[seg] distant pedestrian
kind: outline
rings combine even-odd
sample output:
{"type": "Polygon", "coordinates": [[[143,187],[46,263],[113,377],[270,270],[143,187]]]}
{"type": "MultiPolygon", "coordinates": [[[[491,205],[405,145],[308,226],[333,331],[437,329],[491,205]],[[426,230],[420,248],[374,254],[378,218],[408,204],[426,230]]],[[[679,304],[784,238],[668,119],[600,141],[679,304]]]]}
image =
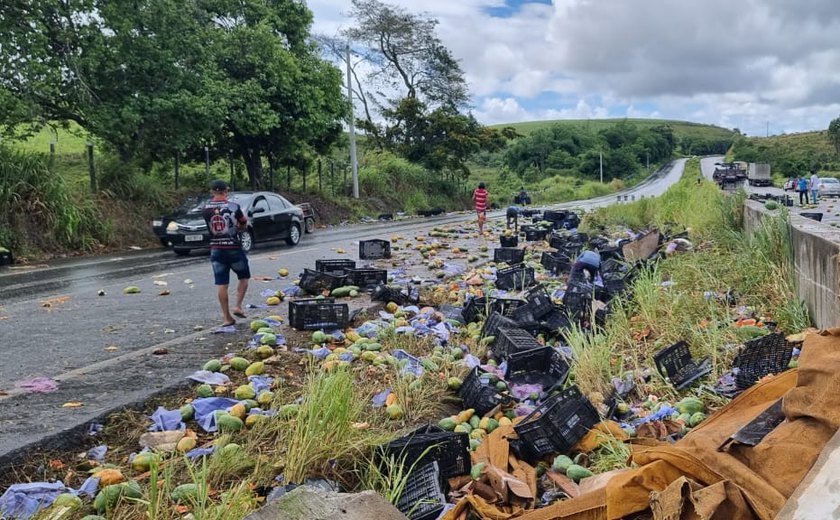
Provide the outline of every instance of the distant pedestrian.
{"type": "Polygon", "coordinates": [[[477,213],[479,234],[484,235],[484,223],[486,220],[486,212],[489,200],[489,194],[483,182],[480,182],[478,186],[474,191],[473,196],[473,200],[475,204],[475,209],[477,213]]]}
{"type": "Polygon", "coordinates": [[[242,306],[248,286],[250,275],[249,263],[245,252],[242,248],[239,232],[247,227],[247,219],[238,203],[228,200],[229,186],[224,180],[215,180],[211,185],[212,199],[206,203],[202,213],[210,234],[210,258],[219,301],[223,314],[223,327],[236,324],[234,316],[245,318],[242,306]],[[229,306],[229,297],[228,290],[231,270],[238,276],[236,303],[232,315],[229,306]]]}
{"type": "Polygon", "coordinates": [[[589,275],[589,282],[594,282],[597,276],[600,274],[601,260],[600,254],[596,251],[587,250],[582,252],[577,258],[570,271],[569,281],[586,281],[584,278],[584,273],[589,275]]]}
{"type": "Polygon", "coordinates": [[[519,205],[526,206],[531,203],[531,199],[524,187],[521,187],[519,193],[514,199],[514,203],[519,205]]]}
{"type": "Polygon", "coordinates": [[[805,206],[808,202],[808,180],[803,176],[797,178],[796,183],[796,188],[799,194],[799,199],[800,205],[805,206]]]}
{"type": "Polygon", "coordinates": [[[820,183],[819,177],[817,176],[816,172],[813,172],[810,181],[810,189],[812,197],[812,201],[815,206],[818,202],[818,198],[820,183]]]}

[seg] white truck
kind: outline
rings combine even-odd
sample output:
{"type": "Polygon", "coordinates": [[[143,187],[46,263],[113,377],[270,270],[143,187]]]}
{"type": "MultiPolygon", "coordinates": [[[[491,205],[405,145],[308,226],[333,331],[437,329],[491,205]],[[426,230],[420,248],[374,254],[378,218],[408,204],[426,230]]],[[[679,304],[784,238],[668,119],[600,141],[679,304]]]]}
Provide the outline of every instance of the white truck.
{"type": "Polygon", "coordinates": [[[772,184],[770,169],[770,163],[749,163],[747,176],[749,185],[752,186],[771,186],[772,184]]]}

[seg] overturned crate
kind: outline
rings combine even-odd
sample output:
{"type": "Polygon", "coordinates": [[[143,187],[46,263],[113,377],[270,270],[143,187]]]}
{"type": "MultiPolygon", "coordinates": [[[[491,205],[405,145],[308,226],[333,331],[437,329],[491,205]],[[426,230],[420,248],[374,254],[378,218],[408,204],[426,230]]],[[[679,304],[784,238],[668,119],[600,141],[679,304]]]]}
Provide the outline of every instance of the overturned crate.
{"type": "Polygon", "coordinates": [[[572,386],[546,400],[514,428],[524,449],[526,459],[540,458],[553,453],[568,453],[577,442],[594,426],[600,421],[599,415],[588,399],[582,395],[576,386],[572,386]]]}
{"type": "Polygon", "coordinates": [[[498,289],[507,290],[522,290],[535,284],[535,277],[534,268],[521,264],[504,269],[498,269],[496,273],[496,277],[495,285],[498,289]]]}
{"type": "Polygon", "coordinates": [[[495,342],[492,347],[493,353],[497,359],[506,359],[516,353],[542,347],[536,340],[533,335],[526,330],[520,327],[500,327],[497,332],[495,342]]]}
{"type": "Polygon", "coordinates": [[[425,432],[416,431],[379,447],[379,457],[382,459],[407,460],[409,465],[419,461],[424,464],[433,461],[438,463],[442,478],[448,478],[468,474],[471,468],[471,461],[469,451],[469,434],[456,432],[425,432]]]}
{"type": "Polygon", "coordinates": [[[309,269],[305,269],[303,274],[299,282],[299,286],[308,293],[314,295],[320,294],[324,291],[330,291],[346,284],[346,275],[336,275],[325,272],[321,272],[309,269]]]}
{"type": "Polygon", "coordinates": [[[349,324],[349,308],[347,304],[336,304],[334,298],[313,298],[307,299],[289,300],[289,324],[295,329],[302,330],[344,329],[349,324]]]}
{"type": "Polygon", "coordinates": [[[787,370],[793,353],[793,345],[787,341],[782,333],[776,332],[745,342],[743,348],[734,360],[733,371],[735,375],[736,387],[740,390],[744,390],[755,384],[760,379],[771,374],[776,374],[787,370]]]}
{"type": "Polygon", "coordinates": [[[711,372],[710,359],[707,357],[698,362],[692,358],[687,342],[679,341],[654,355],[654,362],[661,375],[669,380],[676,389],[681,390],[711,372]]]}
{"type": "Polygon", "coordinates": [[[491,336],[496,336],[501,327],[516,328],[518,325],[516,321],[510,318],[504,316],[496,312],[492,312],[484,322],[481,332],[481,336],[484,338],[491,336]]]}
{"type": "Polygon", "coordinates": [[[518,235],[505,236],[507,235],[500,235],[500,246],[503,248],[516,248],[518,245],[518,235]]]}
{"type": "Polygon", "coordinates": [[[522,249],[511,247],[494,248],[494,263],[506,263],[510,265],[521,264],[524,260],[525,251],[522,249]]]}
{"type": "Polygon", "coordinates": [[[543,252],[541,258],[541,265],[552,274],[557,275],[568,272],[571,267],[571,261],[564,255],[554,252],[543,252]]]}
{"type": "Polygon", "coordinates": [[[561,352],[556,349],[546,346],[512,353],[507,359],[505,378],[510,384],[538,384],[543,386],[543,391],[548,393],[566,383],[571,367],[561,352]]]}
{"type": "Polygon", "coordinates": [[[462,314],[464,321],[468,323],[480,321],[482,317],[486,316],[488,311],[487,298],[485,297],[474,297],[466,301],[462,314]]]}
{"type": "Polygon", "coordinates": [[[351,285],[357,286],[364,290],[372,290],[378,286],[383,284],[387,284],[388,278],[388,272],[386,269],[366,268],[361,269],[352,269],[347,272],[347,282],[351,285]]]}
{"type": "Polygon", "coordinates": [[[347,272],[356,268],[356,263],[354,260],[346,259],[319,259],[315,261],[315,271],[328,274],[335,276],[344,276],[349,273],[347,272]]]}
{"type": "Polygon", "coordinates": [[[359,241],[359,259],[386,259],[391,258],[391,246],[389,241],[380,239],[359,241]]]}
{"type": "Polygon", "coordinates": [[[446,496],[447,484],[440,472],[438,463],[434,461],[415,468],[408,476],[402,493],[396,505],[397,509],[411,520],[435,520],[442,514],[447,502],[446,496]]]}
{"type": "Polygon", "coordinates": [[[462,400],[465,409],[474,409],[476,414],[480,416],[487,414],[498,406],[505,406],[513,403],[513,399],[509,396],[499,393],[492,381],[492,376],[481,371],[478,367],[474,367],[466,377],[459,391],[459,395],[462,400]]]}

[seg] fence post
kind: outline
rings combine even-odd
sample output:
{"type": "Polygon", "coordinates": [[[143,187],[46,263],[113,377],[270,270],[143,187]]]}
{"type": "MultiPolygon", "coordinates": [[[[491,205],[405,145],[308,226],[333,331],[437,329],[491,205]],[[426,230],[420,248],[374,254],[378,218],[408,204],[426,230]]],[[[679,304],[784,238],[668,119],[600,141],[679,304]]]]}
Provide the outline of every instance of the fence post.
{"type": "Polygon", "coordinates": [[[180,183],[180,150],[176,149],[175,154],[175,168],[174,172],[175,176],[175,190],[179,189],[180,183]]]}
{"type": "Polygon", "coordinates": [[[95,193],[97,190],[97,183],[95,166],[94,159],[94,146],[92,142],[87,142],[87,151],[89,167],[90,185],[91,192],[95,193]]]}
{"type": "Polygon", "coordinates": [[[291,166],[287,164],[287,191],[291,191],[291,166]]]}
{"type": "Polygon", "coordinates": [[[318,182],[319,189],[319,193],[322,193],[322,163],[320,157],[317,162],[318,182]]]}
{"type": "Polygon", "coordinates": [[[49,168],[52,169],[54,162],[55,157],[56,145],[55,141],[51,141],[49,144],[49,168]]]}
{"type": "Polygon", "coordinates": [[[336,192],[335,182],[334,169],[334,161],[330,159],[330,179],[332,190],[332,195],[335,196],[336,192]]]}

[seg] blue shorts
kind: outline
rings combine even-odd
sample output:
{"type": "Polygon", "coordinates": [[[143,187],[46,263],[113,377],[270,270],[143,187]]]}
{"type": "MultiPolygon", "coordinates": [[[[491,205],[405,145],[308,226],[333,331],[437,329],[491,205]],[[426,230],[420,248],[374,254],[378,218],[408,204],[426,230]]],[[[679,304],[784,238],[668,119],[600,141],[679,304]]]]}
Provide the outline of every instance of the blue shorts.
{"type": "Polygon", "coordinates": [[[232,269],[240,280],[251,278],[248,260],[245,252],[240,249],[213,249],[210,254],[210,258],[215,280],[215,285],[229,285],[230,277],[230,272],[232,269]]]}

